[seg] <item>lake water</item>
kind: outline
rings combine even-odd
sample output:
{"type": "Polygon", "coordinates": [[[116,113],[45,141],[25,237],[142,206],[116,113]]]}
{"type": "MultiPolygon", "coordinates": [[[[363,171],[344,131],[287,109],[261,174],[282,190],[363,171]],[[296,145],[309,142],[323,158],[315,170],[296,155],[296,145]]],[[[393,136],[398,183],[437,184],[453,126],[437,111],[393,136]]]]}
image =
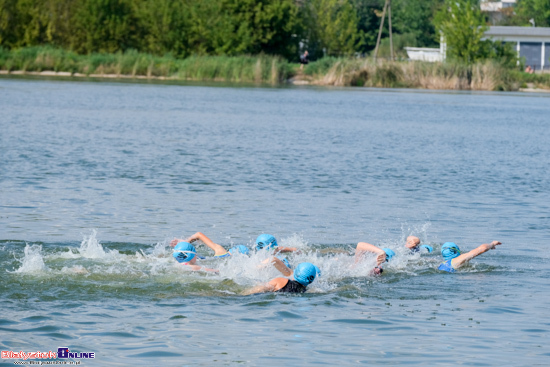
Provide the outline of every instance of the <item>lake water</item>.
{"type": "MultiPolygon", "coordinates": [[[[550,94],[432,92],[412,90],[239,87],[0,79],[0,347],[1,351],[46,352],[67,346],[72,352],[95,352],[95,359],[72,359],[84,365],[193,365],[388,365],[547,366],[550,362],[549,278],[550,192],[550,94]],[[257,235],[268,232],[276,236],[280,245],[298,247],[302,252],[287,257],[294,264],[307,260],[321,267],[322,274],[303,295],[269,294],[241,296],[242,291],[279,275],[275,269],[258,267],[265,253],[214,261],[205,247],[197,245],[206,265],[220,270],[219,274],[192,273],[175,264],[167,243],[173,238],[190,235],[200,230],[225,247],[243,243],[251,248],[257,235]],[[496,239],[504,244],[477,258],[454,275],[437,271],[442,242],[453,241],[467,251],[496,239]],[[356,268],[350,255],[358,241],[366,241],[398,252],[381,277],[368,275],[375,261],[369,257],[356,268]],[[408,254],[402,246],[407,235],[416,235],[436,250],[431,254],[408,254]]],[[[1,359],[0,364],[13,365],[13,359],[1,359]]]]}

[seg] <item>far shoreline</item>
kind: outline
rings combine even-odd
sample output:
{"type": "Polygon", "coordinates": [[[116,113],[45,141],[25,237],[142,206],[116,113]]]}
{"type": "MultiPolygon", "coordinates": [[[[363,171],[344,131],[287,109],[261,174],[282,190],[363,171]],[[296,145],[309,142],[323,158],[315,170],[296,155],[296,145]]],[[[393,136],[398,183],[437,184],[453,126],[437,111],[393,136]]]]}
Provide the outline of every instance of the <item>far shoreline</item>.
{"type": "Polygon", "coordinates": [[[32,71],[16,70],[12,71],[4,70],[0,70],[0,77],[16,79],[28,77],[39,80],[49,80],[56,79],[68,81],[81,81],[88,80],[132,82],[140,83],[149,82],[165,82],[177,84],[198,84],[206,86],[238,86],[247,87],[251,86],[265,88],[273,88],[289,86],[294,87],[320,87],[340,89],[374,89],[417,90],[421,91],[444,92],[518,92],[530,94],[531,93],[550,93],[550,89],[536,88],[532,85],[512,91],[497,91],[466,89],[430,88],[392,87],[348,86],[341,86],[325,85],[309,81],[300,77],[300,75],[296,75],[277,85],[263,82],[256,83],[247,81],[239,82],[238,81],[193,79],[183,79],[176,76],[171,77],[163,76],[155,76],[120,74],[94,74],[74,73],[63,71],[58,72],[49,70],[41,71],[32,71]]]}

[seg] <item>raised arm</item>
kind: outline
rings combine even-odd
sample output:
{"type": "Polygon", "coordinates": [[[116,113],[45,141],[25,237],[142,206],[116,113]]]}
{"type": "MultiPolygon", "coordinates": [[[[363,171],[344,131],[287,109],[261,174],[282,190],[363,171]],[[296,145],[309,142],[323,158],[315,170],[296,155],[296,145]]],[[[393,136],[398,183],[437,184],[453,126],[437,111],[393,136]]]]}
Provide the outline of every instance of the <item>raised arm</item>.
{"type": "Polygon", "coordinates": [[[276,257],[272,257],[271,260],[272,265],[285,276],[290,277],[293,275],[293,271],[286,266],[283,261],[276,257]]]}
{"type": "Polygon", "coordinates": [[[501,245],[501,242],[497,241],[493,241],[489,244],[483,244],[476,248],[466,253],[459,256],[452,260],[452,265],[454,268],[458,268],[467,262],[475,257],[480,255],[492,249],[495,249],[497,245],[501,245]]]}
{"type": "Polygon", "coordinates": [[[202,241],[203,243],[215,252],[214,256],[224,255],[228,252],[222,246],[218,244],[213,242],[212,240],[202,233],[198,232],[196,233],[185,240],[187,242],[192,243],[198,240],[202,241]]]}
{"type": "Polygon", "coordinates": [[[359,262],[364,254],[367,252],[375,253],[377,256],[376,261],[377,259],[377,263],[376,265],[377,267],[381,264],[386,261],[386,255],[385,251],[371,244],[364,242],[359,242],[357,245],[355,255],[355,263],[359,262]]]}

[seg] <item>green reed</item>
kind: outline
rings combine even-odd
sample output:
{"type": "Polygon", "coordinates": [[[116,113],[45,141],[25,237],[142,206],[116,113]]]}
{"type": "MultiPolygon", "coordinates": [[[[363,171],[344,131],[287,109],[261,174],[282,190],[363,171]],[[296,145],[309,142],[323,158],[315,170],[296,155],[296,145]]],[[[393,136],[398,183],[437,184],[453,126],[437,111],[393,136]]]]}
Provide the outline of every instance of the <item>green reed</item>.
{"type": "Polygon", "coordinates": [[[183,59],[179,59],[170,55],[158,56],[138,52],[134,50],[112,54],[94,53],[87,55],[81,55],[61,49],[48,46],[35,46],[9,51],[0,47],[0,70],[32,72],[52,71],[78,73],[88,75],[104,75],[159,77],[181,80],[244,82],[280,84],[290,77],[291,69],[287,61],[277,56],[260,55],[254,56],[193,56],[183,59]]]}
{"type": "Polygon", "coordinates": [[[244,56],[191,56],[181,60],[171,55],[157,56],[132,50],[112,54],[94,53],[87,55],[80,55],[73,52],[49,46],[33,46],[9,51],[0,47],[0,70],[32,72],[52,71],[93,76],[113,75],[123,77],[163,78],[177,80],[213,81],[280,84],[284,83],[290,78],[301,79],[316,85],[343,86],[391,87],[433,89],[476,90],[516,90],[522,87],[531,86],[542,88],[550,88],[550,74],[530,74],[508,68],[497,62],[489,60],[470,65],[449,61],[438,63],[403,61],[374,60],[370,58],[344,58],[326,57],[310,63],[302,69],[280,57],[267,55],[244,56]]]}

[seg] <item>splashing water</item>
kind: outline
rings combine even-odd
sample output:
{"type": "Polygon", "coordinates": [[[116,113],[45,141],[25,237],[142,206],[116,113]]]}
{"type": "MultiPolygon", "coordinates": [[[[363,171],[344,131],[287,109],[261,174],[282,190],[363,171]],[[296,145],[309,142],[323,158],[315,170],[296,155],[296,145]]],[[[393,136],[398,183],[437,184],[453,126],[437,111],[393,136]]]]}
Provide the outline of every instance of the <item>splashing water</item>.
{"type": "Polygon", "coordinates": [[[24,251],[24,257],[21,261],[23,265],[18,269],[14,271],[17,273],[37,273],[46,271],[50,270],[46,266],[43,259],[42,252],[42,245],[31,245],[33,246],[26,245],[24,251]]]}
{"type": "Polygon", "coordinates": [[[105,258],[107,255],[102,246],[96,238],[97,232],[96,230],[92,230],[91,236],[85,236],[80,246],[79,251],[82,257],[88,258],[90,259],[105,258]]]}
{"type": "MultiPolygon", "coordinates": [[[[209,294],[213,283],[218,291],[225,289],[235,294],[246,288],[267,282],[276,277],[285,277],[272,264],[270,260],[274,256],[284,256],[290,263],[292,270],[301,262],[311,262],[320,268],[321,274],[309,288],[311,292],[324,293],[348,287],[369,287],[376,278],[371,272],[376,265],[376,255],[368,254],[356,260],[353,244],[311,245],[298,234],[280,240],[280,245],[284,247],[296,247],[298,252],[275,254],[273,250],[256,251],[253,247],[249,255],[236,253],[229,257],[220,259],[212,257],[210,251],[203,244],[197,243],[197,251],[206,258],[199,260],[197,264],[209,268],[218,269],[220,273],[191,272],[189,268],[178,264],[172,259],[170,247],[163,241],[144,248],[122,244],[113,244],[113,246],[127,246],[122,253],[115,249],[104,249],[97,238],[97,231],[92,230],[89,236],[85,236],[79,247],[60,252],[48,247],[43,257],[40,245],[26,246],[21,268],[16,271],[22,273],[46,271],[52,275],[76,276],[85,275],[88,280],[101,283],[123,282],[119,284],[130,284],[138,279],[152,285],[169,287],[170,284],[192,285],[194,292],[201,283],[205,294],[209,294]]],[[[391,261],[382,265],[385,270],[382,280],[391,275],[398,277],[402,275],[413,276],[437,266],[436,256],[429,254],[411,253],[396,239],[386,241],[397,255],[391,261]]]]}

